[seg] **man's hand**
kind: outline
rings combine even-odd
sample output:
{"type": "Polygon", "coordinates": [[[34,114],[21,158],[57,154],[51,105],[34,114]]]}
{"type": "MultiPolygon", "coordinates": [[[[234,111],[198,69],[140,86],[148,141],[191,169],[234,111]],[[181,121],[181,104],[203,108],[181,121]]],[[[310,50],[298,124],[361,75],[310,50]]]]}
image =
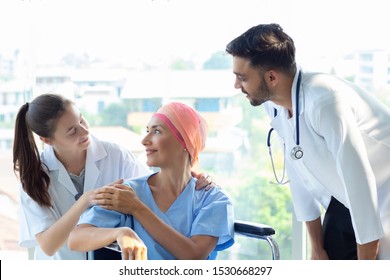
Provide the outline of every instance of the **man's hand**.
{"type": "Polygon", "coordinates": [[[329,258],[326,251],[322,248],[321,248],[317,250],[312,249],[311,252],[311,260],[329,260],[329,258]]]}

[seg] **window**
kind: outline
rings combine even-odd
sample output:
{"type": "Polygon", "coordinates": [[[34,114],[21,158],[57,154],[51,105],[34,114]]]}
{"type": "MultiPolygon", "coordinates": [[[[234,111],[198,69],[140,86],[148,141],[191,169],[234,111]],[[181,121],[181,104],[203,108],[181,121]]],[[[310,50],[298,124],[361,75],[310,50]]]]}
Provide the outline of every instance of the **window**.
{"type": "Polygon", "coordinates": [[[201,99],[197,99],[195,106],[195,109],[201,112],[216,112],[220,111],[220,100],[216,98],[203,98],[201,99]]]}

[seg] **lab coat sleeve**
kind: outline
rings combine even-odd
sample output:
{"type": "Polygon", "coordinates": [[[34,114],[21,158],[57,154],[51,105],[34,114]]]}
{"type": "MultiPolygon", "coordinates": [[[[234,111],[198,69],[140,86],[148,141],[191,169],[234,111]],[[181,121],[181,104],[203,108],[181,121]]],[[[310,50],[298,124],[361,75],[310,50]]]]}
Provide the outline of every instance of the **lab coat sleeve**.
{"type": "Polygon", "coordinates": [[[384,235],[377,204],[377,193],[375,177],[369,162],[365,146],[352,109],[348,104],[349,101],[335,95],[333,98],[328,98],[313,106],[314,111],[313,125],[318,133],[324,137],[327,147],[335,159],[337,170],[343,184],[347,206],[350,211],[357,242],[363,244],[380,238],[384,235]]]}
{"type": "Polygon", "coordinates": [[[24,191],[20,185],[20,193],[19,216],[19,245],[22,247],[33,247],[38,246],[35,236],[39,233],[45,230],[55,223],[56,219],[54,211],[51,207],[41,207],[24,191]]]}

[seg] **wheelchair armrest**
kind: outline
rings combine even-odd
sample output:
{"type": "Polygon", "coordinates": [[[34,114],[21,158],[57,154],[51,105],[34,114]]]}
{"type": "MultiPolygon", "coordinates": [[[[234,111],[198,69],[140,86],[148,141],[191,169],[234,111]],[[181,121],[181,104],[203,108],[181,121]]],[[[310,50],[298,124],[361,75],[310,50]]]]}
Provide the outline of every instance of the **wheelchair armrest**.
{"type": "Polygon", "coordinates": [[[274,235],[275,231],[271,226],[263,224],[251,222],[236,220],[234,224],[234,227],[235,233],[251,237],[258,238],[262,238],[268,236],[274,235]]]}
{"type": "Polygon", "coordinates": [[[244,221],[236,220],[234,224],[234,229],[235,233],[241,235],[252,238],[259,239],[267,241],[271,249],[272,253],[272,260],[280,260],[280,254],[277,242],[271,236],[275,234],[275,230],[272,227],[268,225],[250,222],[244,221]]]}
{"type": "MultiPolygon", "coordinates": [[[[261,238],[276,234],[275,233],[275,230],[270,226],[263,224],[256,223],[252,222],[242,221],[236,220],[234,223],[234,229],[235,233],[243,235],[257,238],[261,238]]],[[[113,250],[118,252],[122,252],[117,242],[114,242],[109,245],[105,246],[105,248],[113,250]]]]}
{"type": "Polygon", "coordinates": [[[115,242],[113,243],[96,250],[88,252],[87,256],[89,260],[120,260],[122,259],[121,255],[121,251],[119,245],[115,242]]]}

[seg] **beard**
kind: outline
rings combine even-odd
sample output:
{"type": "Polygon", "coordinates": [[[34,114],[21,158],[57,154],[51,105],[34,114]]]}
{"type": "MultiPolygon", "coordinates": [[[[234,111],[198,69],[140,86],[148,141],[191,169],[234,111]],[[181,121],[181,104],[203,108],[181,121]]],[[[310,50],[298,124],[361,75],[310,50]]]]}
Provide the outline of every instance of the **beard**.
{"type": "Polygon", "coordinates": [[[271,93],[266,83],[264,78],[262,78],[262,80],[259,86],[252,94],[248,95],[248,91],[247,93],[243,88],[242,91],[243,93],[247,94],[248,98],[249,96],[249,101],[252,106],[259,106],[264,103],[270,100],[271,98],[271,93]]]}

